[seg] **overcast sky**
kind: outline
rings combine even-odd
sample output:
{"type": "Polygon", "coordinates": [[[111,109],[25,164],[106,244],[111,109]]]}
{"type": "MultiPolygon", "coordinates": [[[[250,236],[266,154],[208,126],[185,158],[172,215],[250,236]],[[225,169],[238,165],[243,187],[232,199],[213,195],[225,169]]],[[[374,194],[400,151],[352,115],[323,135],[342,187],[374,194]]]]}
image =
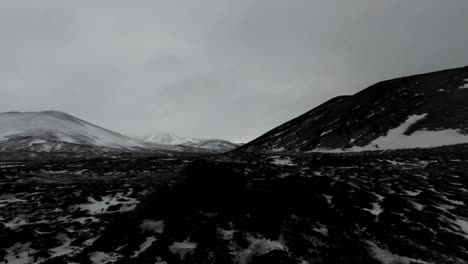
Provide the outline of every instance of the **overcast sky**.
{"type": "Polygon", "coordinates": [[[150,134],[154,131],[172,131],[183,136],[224,138],[235,141],[248,141],[337,95],[352,94],[378,81],[408,75],[468,65],[468,0],[462,0],[263,0],[248,0],[126,1],[0,0],[0,112],[17,111],[61,110],[101,126],[129,135],[150,134]]]}

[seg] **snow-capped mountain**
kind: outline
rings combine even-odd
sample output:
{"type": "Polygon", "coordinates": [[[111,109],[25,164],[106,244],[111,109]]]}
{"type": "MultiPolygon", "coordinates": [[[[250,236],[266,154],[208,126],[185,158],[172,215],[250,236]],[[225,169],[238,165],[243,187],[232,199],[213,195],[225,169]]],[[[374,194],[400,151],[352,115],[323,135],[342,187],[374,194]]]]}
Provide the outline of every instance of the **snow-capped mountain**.
{"type": "Polygon", "coordinates": [[[201,140],[196,147],[199,148],[212,150],[223,151],[228,151],[236,148],[241,145],[224,140],[215,139],[211,140],[201,140]]]}
{"type": "Polygon", "coordinates": [[[219,152],[225,152],[234,149],[240,145],[221,139],[209,139],[191,138],[187,138],[179,136],[173,133],[162,132],[149,136],[141,137],[141,139],[152,143],[173,145],[186,146],[203,149],[219,152]]]}
{"type": "Polygon", "coordinates": [[[240,146],[241,144],[232,143],[232,142],[226,140],[220,139],[202,139],[194,138],[189,141],[184,143],[183,145],[188,146],[190,146],[203,149],[216,151],[219,152],[226,152],[234,149],[240,146]]]}
{"type": "Polygon", "coordinates": [[[181,137],[173,133],[164,132],[160,133],[159,133],[148,136],[143,137],[140,139],[150,142],[159,144],[178,145],[190,142],[190,140],[186,138],[181,137]]]}
{"type": "Polygon", "coordinates": [[[168,145],[153,144],[135,138],[129,137],[95,125],[63,112],[55,111],[44,111],[40,112],[12,112],[0,113],[0,150],[23,150],[43,152],[60,151],[78,151],[83,148],[87,149],[92,148],[122,150],[146,150],[150,149],[171,150],[179,150],[178,148],[168,145]]]}
{"type": "Polygon", "coordinates": [[[395,79],[378,83],[352,96],[342,96],[334,98],[306,113],[274,129],[240,148],[240,150],[269,152],[360,151],[389,149],[422,148],[468,143],[468,67],[460,68],[395,79]]]}

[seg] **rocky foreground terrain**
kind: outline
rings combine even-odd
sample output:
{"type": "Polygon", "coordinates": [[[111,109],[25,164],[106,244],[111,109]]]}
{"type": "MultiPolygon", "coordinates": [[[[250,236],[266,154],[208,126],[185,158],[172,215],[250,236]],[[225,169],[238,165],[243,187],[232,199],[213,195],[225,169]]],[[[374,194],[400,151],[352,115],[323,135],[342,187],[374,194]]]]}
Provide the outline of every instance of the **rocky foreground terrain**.
{"type": "Polygon", "coordinates": [[[176,173],[193,158],[144,157],[146,158],[123,158],[117,159],[105,158],[57,160],[0,162],[0,263],[39,263],[52,261],[58,257],[75,255],[91,244],[98,237],[107,224],[132,211],[139,202],[162,182],[169,185],[177,179],[176,173]]]}
{"type": "Polygon", "coordinates": [[[1,208],[0,257],[6,263],[268,263],[468,263],[468,145],[458,145],[438,148],[339,154],[318,154],[274,155],[247,153],[216,156],[193,160],[188,158],[175,159],[157,158],[152,159],[72,161],[68,163],[2,164],[0,204],[1,208]]]}

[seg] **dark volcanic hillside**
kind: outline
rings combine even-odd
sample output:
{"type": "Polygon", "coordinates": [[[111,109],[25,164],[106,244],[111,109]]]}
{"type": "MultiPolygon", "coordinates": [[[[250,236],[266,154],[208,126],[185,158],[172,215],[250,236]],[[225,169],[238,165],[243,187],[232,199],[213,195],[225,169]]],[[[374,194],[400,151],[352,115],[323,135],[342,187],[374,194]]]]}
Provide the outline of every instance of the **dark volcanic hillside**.
{"type": "Polygon", "coordinates": [[[359,149],[366,150],[392,148],[415,147],[429,147],[462,143],[468,143],[468,110],[468,67],[460,68],[390,80],[378,83],[352,96],[342,96],[334,98],[306,113],[274,129],[240,148],[240,150],[273,152],[278,151],[311,151],[329,149],[359,149]],[[403,138],[394,138],[399,129],[403,138]],[[394,147],[392,141],[402,141],[394,147]],[[434,138],[442,140],[441,142],[434,142],[434,138]],[[384,137],[393,135],[393,139],[384,137]]]}

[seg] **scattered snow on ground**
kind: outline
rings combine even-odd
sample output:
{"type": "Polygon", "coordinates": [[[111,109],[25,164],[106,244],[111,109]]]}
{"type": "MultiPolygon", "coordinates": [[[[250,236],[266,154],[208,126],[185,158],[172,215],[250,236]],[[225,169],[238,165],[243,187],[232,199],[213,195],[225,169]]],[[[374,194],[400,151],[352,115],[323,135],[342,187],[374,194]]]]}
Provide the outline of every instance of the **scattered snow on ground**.
{"type": "Polygon", "coordinates": [[[144,220],[140,226],[139,226],[142,230],[147,231],[151,231],[155,233],[159,233],[159,234],[163,233],[164,229],[164,223],[161,219],[161,221],[148,220],[144,220]]]}
{"type": "Polygon", "coordinates": [[[248,248],[242,251],[238,254],[238,258],[239,258],[237,262],[241,264],[246,264],[251,262],[253,256],[259,256],[264,255],[271,251],[276,250],[287,250],[286,246],[280,241],[275,241],[267,239],[261,238],[250,238],[249,240],[250,244],[248,248]]]}
{"type": "Polygon", "coordinates": [[[85,246],[89,246],[93,244],[100,236],[99,235],[94,237],[87,239],[89,240],[84,241],[83,244],[85,246]]]}
{"type": "Polygon", "coordinates": [[[468,89],[468,79],[465,79],[464,81],[465,83],[463,85],[458,88],[460,89],[468,89]]]}
{"type": "Polygon", "coordinates": [[[270,151],[275,152],[280,152],[285,151],[285,148],[283,147],[279,147],[281,148],[274,148],[270,151]]]}
{"type": "Polygon", "coordinates": [[[237,231],[235,230],[227,230],[219,228],[218,227],[218,232],[224,240],[232,240],[234,236],[234,233],[237,231]]]}
{"type": "Polygon", "coordinates": [[[315,231],[322,234],[324,236],[328,236],[328,231],[327,227],[323,226],[321,226],[317,228],[312,229],[315,231]]]}
{"type": "Polygon", "coordinates": [[[460,219],[457,219],[457,220],[453,222],[458,226],[460,230],[464,232],[463,236],[468,239],[468,221],[460,219]]]}
{"type": "Polygon", "coordinates": [[[364,209],[364,210],[369,212],[373,215],[378,216],[383,212],[383,210],[380,205],[379,203],[372,203],[373,208],[371,209],[364,209]]]}
{"type": "Polygon", "coordinates": [[[132,211],[137,207],[135,206],[139,203],[137,201],[136,203],[126,204],[122,204],[122,205],[119,210],[120,214],[121,213],[132,211]]]}
{"type": "Polygon", "coordinates": [[[328,204],[332,204],[332,199],[333,197],[328,195],[322,194],[326,199],[328,204]]]}
{"type": "Polygon", "coordinates": [[[273,159],[271,163],[276,165],[285,166],[295,166],[296,164],[288,157],[280,158],[282,157],[273,157],[273,159]]]}
{"type": "Polygon", "coordinates": [[[410,135],[406,135],[404,134],[410,126],[423,119],[428,115],[426,114],[422,114],[420,115],[412,115],[402,124],[398,127],[388,131],[387,135],[379,137],[366,146],[362,147],[355,146],[347,149],[327,149],[319,148],[310,152],[330,152],[334,153],[347,152],[374,151],[377,150],[396,149],[421,148],[439,147],[440,146],[468,143],[468,135],[461,134],[459,129],[449,129],[433,131],[423,130],[416,131],[410,135]]]}
{"type": "Polygon", "coordinates": [[[12,195],[0,195],[0,204],[4,203],[9,204],[7,203],[12,203],[27,202],[27,200],[21,199],[19,199],[12,195]]]}
{"type": "Polygon", "coordinates": [[[91,262],[94,264],[108,264],[116,262],[121,256],[119,254],[111,252],[112,253],[101,252],[97,251],[90,254],[89,254],[91,262]]]}
{"type": "Polygon", "coordinates": [[[0,163],[0,168],[9,168],[13,167],[26,166],[23,164],[18,164],[4,163],[0,163]]]}
{"type": "Polygon", "coordinates": [[[85,224],[91,222],[96,223],[100,221],[100,220],[94,217],[80,217],[75,219],[71,222],[77,222],[81,224],[85,224]]]}
{"type": "Polygon", "coordinates": [[[415,210],[416,208],[419,212],[420,211],[424,209],[424,206],[419,203],[412,201],[409,202],[414,206],[415,210]]]}
{"type": "Polygon", "coordinates": [[[153,242],[157,240],[155,237],[147,237],[145,241],[139,246],[139,250],[134,252],[134,255],[133,253],[132,258],[138,257],[141,253],[148,249],[152,244],[153,242]]]}
{"type": "Polygon", "coordinates": [[[107,211],[110,206],[122,204],[123,205],[119,208],[119,212],[125,212],[133,210],[138,202],[135,198],[125,197],[121,193],[117,193],[114,197],[110,196],[103,196],[99,201],[94,199],[93,197],[89,197],[88,200],[91,203],[75,205],[70,208],[75,209],[87,210],[91,215],[109,213],[115,211],[107,211]]]}
{"type": "Polygon", "coordinates": [[[318,136],[321,137],[322,137],[334,131],[334,128],[323,132],[318,136]]]}
{"type": "Polygon", "coordinates": [[[377,198],[378,202],[374,203],[372,203],[372,209],[364,209],[364,210],[369,212],[377,217],[384,211],[380,204],[384,199],[384,197],[375,193],[374,194],[377,198]]]}
{"type": "Polygon", "coordinates": [[[49,249],[49,253],[51,254],[51,258],[64,255],[69,255],[72,253],[81,249],[80,247],[72,246],[71,245],[72,240],[65,234],[61,233],[57,235],[57,239],[64,244],[55,248],[49,249]]]}
{"type": "Polygon", "coordinates": [[[11,221],[4,223],[5,227],[9,228],[14,230],[24,225],[28,224],[24,219],[18,216],[11,220],[11,221]]]}
{"type": "Polygon", "coordinates": [[[466,204],[462,201],[450,199],[444,196],[444,199],[451,203],[452,204],[454,204],[459,206],[463,206],[466,204]]]}
{"type": "Polygon", "coordinates": [[[406,166],[409,164],[405,162],[401,162],[392,160],[385,160],[393,166],[399,166],[397,167],[406,166]]]}
{"type": "Polygon", "coordinates": [[[395,263],[402,264],[428,264],[430,263],[422,260],[405,257],[397,255],[396,255],[385,249],[380,248],[379,246],[374,243],[370,241],[365,241],[368,246],[368,247],[373,258],[374,258],[379,261],[383,264],[397,264],[395,263]]]}
{"type": "Polygon", "coordinates": [[[173,254],[177,254],[180,255],[182,259],[186,256],[185,255],[189,253],[194,251],[197,246],[197,244],[189,241],[189,239],[184,240],[186,241],[180,242],[174,242],[171,246],[170,244],[169,249],[173,254]]]}
{"type": "Polygon", "coordinates": [[[405,194],[411,196],[415,196],[419,195],[422,191],[418,190],[420,191],[411,191],[407,190],[406,189],[405,194]]]}
{"type": "MultiPolygon", "coordinates": [[[[4,258],[5,262],[0,262],[3,264],[3,263],[8,264],[30,264],[35,263],[35,259],[33,255],[38,252],[38,251],[30,247],[31,246],[31,242],[26,242],[28,243],[17,243],[12,246],[13,247],[8,248],[5,250],[6,254],[4,258]]],[[[40,262],[39,259],[38,262],[40,262]]]]}

